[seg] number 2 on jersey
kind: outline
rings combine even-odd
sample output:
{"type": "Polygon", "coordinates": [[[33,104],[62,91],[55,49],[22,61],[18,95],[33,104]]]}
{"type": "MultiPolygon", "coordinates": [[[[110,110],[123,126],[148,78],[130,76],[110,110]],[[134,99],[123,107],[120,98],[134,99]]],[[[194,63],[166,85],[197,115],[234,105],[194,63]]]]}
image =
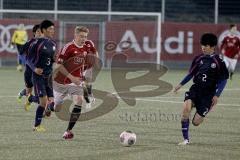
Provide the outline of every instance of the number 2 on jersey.
{"type": "Polygon", "coordinates": [[[204,82],[206,82],[207,75],[205,74],[201,74],[203,75],[202,80],[204,82]]]}

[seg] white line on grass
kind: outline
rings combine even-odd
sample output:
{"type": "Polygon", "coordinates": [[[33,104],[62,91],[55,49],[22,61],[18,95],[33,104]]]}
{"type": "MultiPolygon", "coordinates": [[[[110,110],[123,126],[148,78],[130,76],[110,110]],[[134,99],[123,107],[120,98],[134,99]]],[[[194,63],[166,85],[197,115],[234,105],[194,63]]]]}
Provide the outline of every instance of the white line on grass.
{"type": "MultiPolygon", "coordinates": [[[[164,100],[156,99],[140,98],[136,98],[136,100],[141,101],[148,101],[155,102],[168,103],[177,104],[181,104],[184,102],[182,101],[176,101],[164,100]]],[[[223,106],[233,106],[240,107],[240,104],[229,104],[223,103],[219,103],[216,105],[223,106]]],[[[17,96],[10,96],[6,95],[4,96],[0,95],[0,98],[17,98],[17,96]]],[[[181,98],[179,97],[156,97],[159,98],[181,98]]],[[[132,99],[134,98],[122,97],[125,99],[132,99]]],[[[121,99],[121,97],[117,96],[118,99],[121,99]]],[[[115,94],[117,93],[112,93],[115,94]]],[[[227,98],[226,96],[225,98],[227,98]]]]}
{"type": "MultiPolygon", "coordinates": [[[[155,102],[168,103],[177,104],[181,104],[184,102],[182,101],[172,101],[166,100],[154,99],[140,98],[136,98],[136,100],[141,101],[148,101],[155,102]]],[[[216,105],[223,106],[233,106],[240,107],[240,104],[231,104],[219,103],[216,105]]],[[[124,97],[124,99],[134,99],[132,98],[128,98],[124,97]]],[[[121,97],[117,96],[117,98],[121,99],[121,97]]],[[[171,98],[170,96],[169,98],[171,98]]]]}
{"type": "MultiPolygon", "coordinates": [[[[122,94],[132,92],[142,92],[149,91],[149,88],[145,88],[147,89],[136,89],[128,91],[113,92],[111,93],[115,95],[116,94],[121,93],[122,94]]],[[[240,91],[240,88],[227,88],[225,89],[223,90],[225,91],[240,91]]],[[[183,88],[178,91],[178,92],[185,91],[183,92],[190,90],[186,88],[183,88]]]]}

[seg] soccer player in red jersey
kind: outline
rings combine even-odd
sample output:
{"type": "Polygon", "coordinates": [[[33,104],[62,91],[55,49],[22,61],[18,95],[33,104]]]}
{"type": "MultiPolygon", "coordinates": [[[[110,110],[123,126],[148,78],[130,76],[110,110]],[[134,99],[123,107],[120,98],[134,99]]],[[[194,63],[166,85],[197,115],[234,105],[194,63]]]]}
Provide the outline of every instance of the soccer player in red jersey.
{"type": "Polygon", "coordinates": [[[82,26],[77,26],[75,29],[74,37],[73,41],[66,44],[63,48],[58,55],[57,59],[57,63],[55,72],[53,84],[54,94],[54,106],[47,106],[46,114],[50,114],[50,111],[59,111],[62,107],[64,97],[70,95],[74,103],[74,107],[72,111],[67,129],[63,135],[63,139],[72,139],[74,135],[71,131],[79,118],[81,113],[83,97],[84,87],[84,72],[89,64],[86,63],[87,55],[90,54],[96,53],[96,50],[92,41],[86,39],[90,30],[86,27],[82,26]]]}
{"type": "Polygon", "coordinates": [[[237,63],[237,60],[240,54],[240,38],[237,30],[237,26],[235,24],[231,24],[230,27],[229,32],[224,38],[221,43],[220,50],[221,48],[221,53],[223,54],[223,58],[227,68],[228,68],[230,74],[230,78],[231,80],[237,63]]]}

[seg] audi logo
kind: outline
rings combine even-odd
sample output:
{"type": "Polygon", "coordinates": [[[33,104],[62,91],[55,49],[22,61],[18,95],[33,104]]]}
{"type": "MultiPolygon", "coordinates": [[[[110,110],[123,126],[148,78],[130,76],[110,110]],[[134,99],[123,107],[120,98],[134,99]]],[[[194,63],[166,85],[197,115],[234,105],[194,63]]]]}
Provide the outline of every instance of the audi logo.
{"type": "MultiPolygon", "coordinates": [[[[11,38],[12,36],[10,31],[13,30],[13,31],[17,29],[19,25],[19,24],[4,25],[0,24],[0,52],[6,51],[10,53],[16,53],[17,51],[16,49],[12,49],[10,48],[11,38]]],[[[25,25],[25,29],[28,30],[32,30],[33,26],[34,25],[25,25]]]]}

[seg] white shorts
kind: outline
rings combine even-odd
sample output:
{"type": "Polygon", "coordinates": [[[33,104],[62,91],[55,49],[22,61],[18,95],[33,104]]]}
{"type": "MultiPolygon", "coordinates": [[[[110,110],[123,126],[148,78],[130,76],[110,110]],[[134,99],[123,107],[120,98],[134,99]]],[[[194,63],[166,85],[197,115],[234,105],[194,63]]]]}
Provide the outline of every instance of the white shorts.
{"type": "Polygon", "coordinates": [[[237,63],[237,59],[230,58],[226,56],[223,56],[223,60],[224,60],[226,66],[230,72],[233,72],[235,69],[237,63]]]}
{"type": "MultiPolygon", "coordinates": [[[[64,100],[65,97],[68,96],[74,97],[77,96],[83,96],[83,89],[82,85],[80,85],[78,86],[72,83],[70,84],[65,84],[65,85],[58,83],[54,81],[53,82],[53,88],[54,98],[54,102],[56,105],[61,104],[63,104],[64,100]]],[[[73,102],[77,104],[79,103],[77,102],[73,102]]]]}

